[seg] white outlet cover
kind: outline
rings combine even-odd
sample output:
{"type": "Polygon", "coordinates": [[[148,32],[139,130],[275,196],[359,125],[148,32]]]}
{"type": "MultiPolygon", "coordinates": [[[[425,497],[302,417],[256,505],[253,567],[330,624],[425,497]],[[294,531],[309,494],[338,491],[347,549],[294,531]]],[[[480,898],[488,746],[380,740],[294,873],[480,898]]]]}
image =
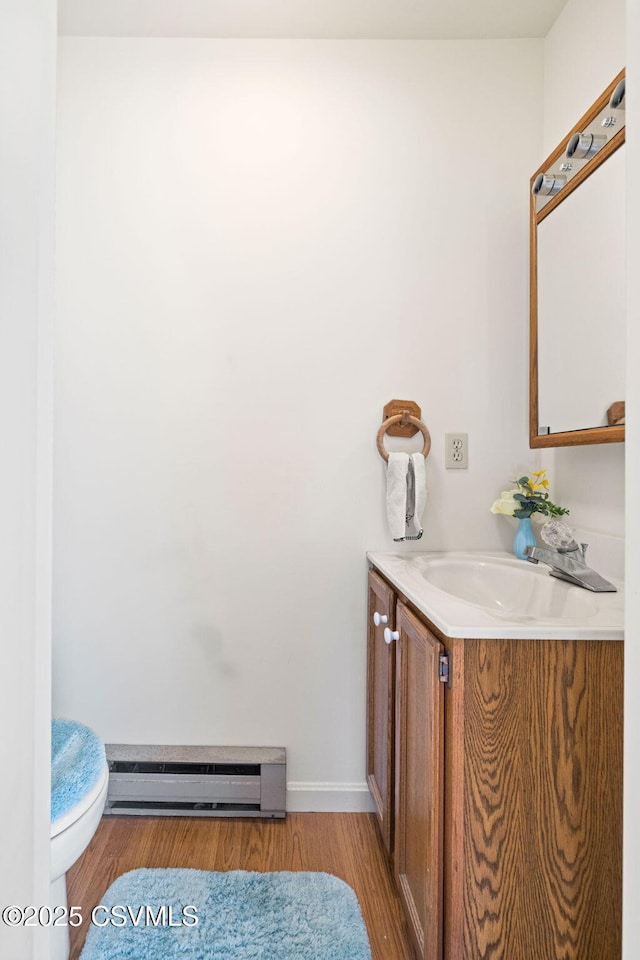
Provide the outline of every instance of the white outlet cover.
{"type": "Polygon", "coordinates": [[[468,435],[465,433],[447,433],[445,436],[445,465],[447,469],[468,469],[468,435]]]}

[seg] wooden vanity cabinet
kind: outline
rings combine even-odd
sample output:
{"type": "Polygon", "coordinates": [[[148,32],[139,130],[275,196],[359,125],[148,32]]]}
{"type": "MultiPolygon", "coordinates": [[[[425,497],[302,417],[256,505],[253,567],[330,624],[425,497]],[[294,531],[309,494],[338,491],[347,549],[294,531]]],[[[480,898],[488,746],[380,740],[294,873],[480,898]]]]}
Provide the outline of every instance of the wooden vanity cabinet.
{"type": "MultiPolygon", "coordinates": [[[[395,652],[395,731],[392,855],[397,885],[419,960],[621,960],[622,820],[622,729],[623,643],[612,641],[447,639],[374,571],[370,574],[395,594],[397,639],[390,646],[395,652]],[[442,656],[448,657],[449,681],[441,682],[442,656]]],[[[376,737],[388,742],[388,733],[369,723],[369,752],[381,754],[376,737]]]]}
{"type": "Polygon", "coordinates": [[[391,857],[393,841],[393,806],[395,755],[395,645],[385,641],[384,634],[385,629],[395,630],[395,594],[389,585],[374,572],[370,570],[368,597],[367,675],[367,781],[374,804],[380,835],[387,854],[391,857]]]}
{"type": "Polygon", "coordinates": [[[397,603],[396,627],[400,637],[395,641],[396,659],[396,712],[394,823],[395,844],[393,853],[394,873],[419,960],[442,960],[443,873],[444,687],[439,678],[440,657],[444,650],[439,640],[404,604],[397,603]]]}

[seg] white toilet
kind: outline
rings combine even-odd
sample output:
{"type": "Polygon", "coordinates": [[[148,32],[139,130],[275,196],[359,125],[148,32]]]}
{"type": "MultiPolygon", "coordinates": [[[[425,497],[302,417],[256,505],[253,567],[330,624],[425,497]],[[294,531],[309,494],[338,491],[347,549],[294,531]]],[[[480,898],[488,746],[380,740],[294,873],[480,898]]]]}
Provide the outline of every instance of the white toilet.
{"type": "MultiPolygon", "coordinates": [[[[67,907],[66,873],[88,846],[98,826],[105,806],[108,788],[109,771],[106,759],[101,776],[96,784],[67,812],[51,823],[51,866],[50,907],[60,906],[67,907]]],[[[69,952],[69,936],[68,925],[51,927],[51,960],[68,960],[69,952]]],[[[87,922],[84,916],[83,924],[87,922]]]]}

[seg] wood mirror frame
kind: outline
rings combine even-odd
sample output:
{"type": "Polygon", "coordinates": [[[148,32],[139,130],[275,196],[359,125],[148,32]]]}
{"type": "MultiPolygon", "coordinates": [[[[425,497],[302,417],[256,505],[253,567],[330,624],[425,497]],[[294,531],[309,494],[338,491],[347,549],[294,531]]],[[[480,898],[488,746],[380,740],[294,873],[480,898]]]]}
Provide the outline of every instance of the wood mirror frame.
{"type": "Polygon", "coordinates": [[[537,199],[532,192],[535,179],[541,174],[549,172],[565,154],[568,141],[575,133],[584,132],[607,106],[616,87],[625,76],[623,69],[587,112],[531,177],[530,189],[530,389],[529,420],[530,447],[534,448],[620,442],[625,440],[625,424],[601,426],[544,434],[539,434],[538,365],[538,274],[537,229],[539,224],[592,173],[625,142],[625,125],[620,128],[594,156],[581,166],[558,193],[546,200],[542,209],[538,209],[537,199]]]}

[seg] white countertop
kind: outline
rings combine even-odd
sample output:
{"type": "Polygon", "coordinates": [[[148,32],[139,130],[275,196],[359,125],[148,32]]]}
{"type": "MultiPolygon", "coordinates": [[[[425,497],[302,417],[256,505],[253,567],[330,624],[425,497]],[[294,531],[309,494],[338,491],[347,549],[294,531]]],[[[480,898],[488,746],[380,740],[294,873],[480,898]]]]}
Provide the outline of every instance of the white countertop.
{"type": "Polygon", "coordinates": [[[537,565],[517,560],[512,554],[483,552],[412,553],[396,554],[370,552],[366,554],[369,562],[445,635],[454,638],[624,640],[624,596],[621,583],[614,581],[618,593],[595,593],[549,576],[549,568],[541,563],[537,565]],[[541,592],[551,598],[550,609],[563,611],[566,615],[539,617],[508,609],[509,603],[483,604],[468,602],[428,581],[429,562],[434,560],[489,565],[493,571],[504,570],[505,581],[528,584],[523,578],[548,578],[549,582],[531,581],[532,593],[541,592]]]}

